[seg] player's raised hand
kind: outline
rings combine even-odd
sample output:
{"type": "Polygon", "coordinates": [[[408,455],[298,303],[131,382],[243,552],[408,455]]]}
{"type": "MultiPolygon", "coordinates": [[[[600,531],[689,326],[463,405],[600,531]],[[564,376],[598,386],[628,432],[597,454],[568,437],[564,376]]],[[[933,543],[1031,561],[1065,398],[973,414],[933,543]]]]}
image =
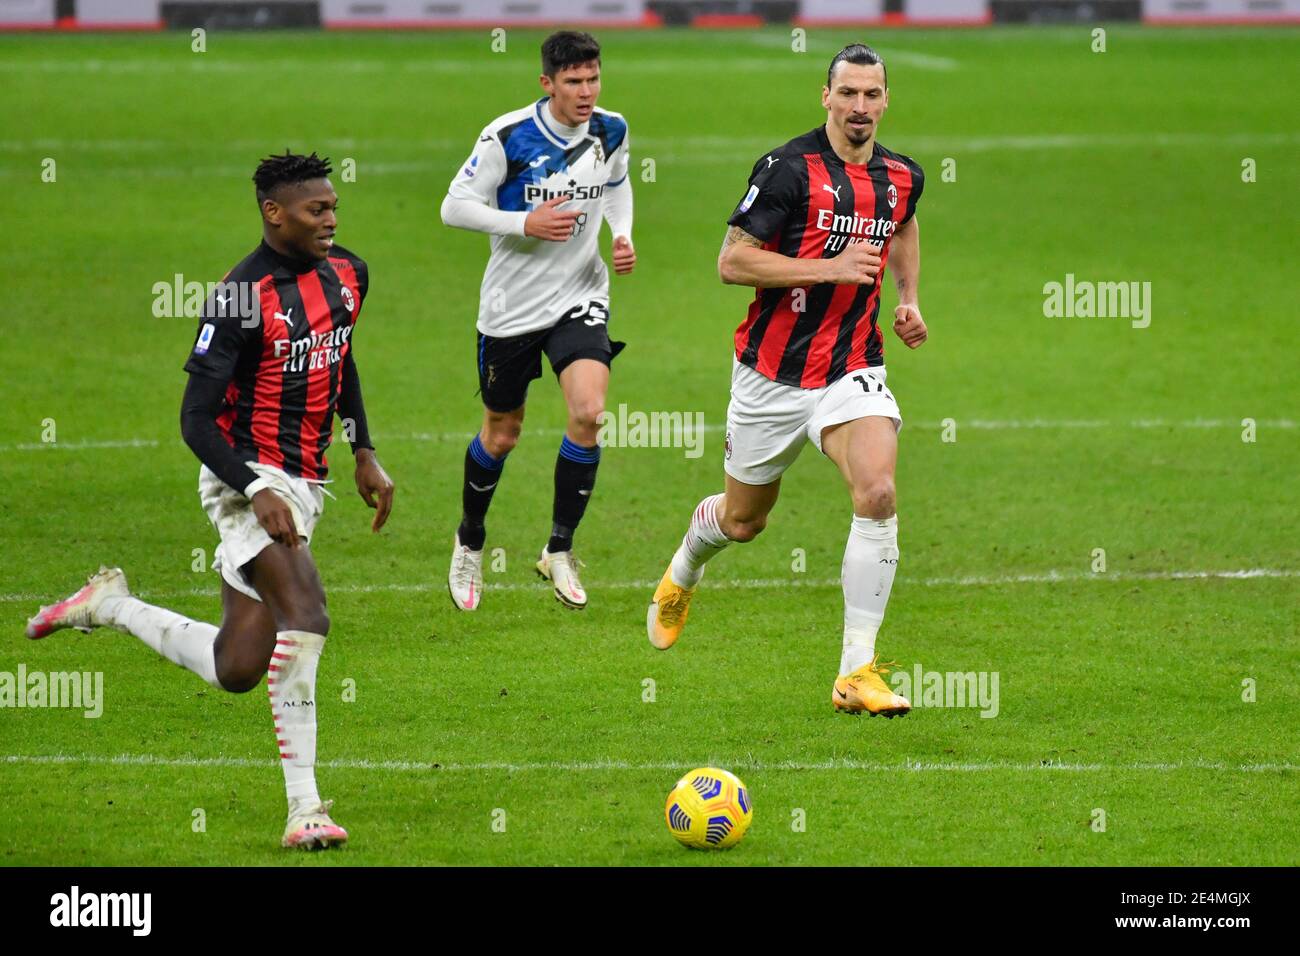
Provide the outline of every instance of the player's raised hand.
{"type": "Polygon", "coordinates": [[[928,336],[928,331],[917,306],[913,304],[899,304],[895,310],[895,321],[893,327],[896,334],[909,348],[915,349],[925,342],[928,336]]]}
{"type": "Polygon", "coordinates": [[[295,550],[300,544],[300,538],[294,522],[292,512],[286,501],[273,491],[267,488],[263,488],[255,493],[251,501],[255,517],[271,539],[295,550]]]}
{"type": "Polygon", "coordinates": [[[572,210],[560,210],[556,207],[569,200],[564,196],[558,196],[544,202],[526,216],[524,228],[526,236],[551,241],[566,241],[572,236],[575,223],[582,213],[572,210]]]}
{"type": "Polygon", "coordinates": [[[612,247],[613,261],[616,274],[624,275],[632,272],[636,262],[636,256],[633,245],[628,237],[620,235],[615,237],[612,247]]]}
{"type": "Polygon", "coordinates": [[[881,265],[881,248],[868,242],[849,242],[840,253],[831,259],[827,260],[829,271],[828,281],[837,284],[848,284],[871,285],[879,273],[881,265]]]}
{"type": "Polygon", "coordinates": [[[393,482],[379,463],[372,449],[359,449],[356,456],[355,479],[360,496],[369,507],[377,511],[372,524],[372,532],[378,532],[385,524],[391,512],[395,487],[393,482]]]}

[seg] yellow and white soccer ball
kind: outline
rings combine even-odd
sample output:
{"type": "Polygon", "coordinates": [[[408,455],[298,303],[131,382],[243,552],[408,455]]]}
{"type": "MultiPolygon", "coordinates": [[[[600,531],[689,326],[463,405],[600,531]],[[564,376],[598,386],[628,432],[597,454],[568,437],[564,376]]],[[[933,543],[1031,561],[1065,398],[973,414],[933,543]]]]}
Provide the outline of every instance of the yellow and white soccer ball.
{"type": "Polygon", "coordinates": [[[738,844],[752,822],[752,807],[747,789],[740,779],[728,771],[716,768],[699,768],[689,772],[678,781],[669,794],[666,802],[665,817],[669,831],[684,846],[697,849],[726,849],[738,844]]]}

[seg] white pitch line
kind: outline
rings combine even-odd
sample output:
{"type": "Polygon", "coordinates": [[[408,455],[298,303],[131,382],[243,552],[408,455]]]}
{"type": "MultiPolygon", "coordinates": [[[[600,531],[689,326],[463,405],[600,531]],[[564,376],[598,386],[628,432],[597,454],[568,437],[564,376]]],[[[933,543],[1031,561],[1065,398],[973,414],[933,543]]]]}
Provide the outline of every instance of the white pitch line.
{"type": "MultiPolygon", "coordinates": [[[[307,70],[320,64],[306,59],[218,59],[210,57],[173,58],[143,57],[126,60],[79,59],[57,60],[31,58],[0,61],[0,72],[83,74],[91,76],[128,75],[204,76],[218,74],[242,75],[298,69],[307,70]]],[[[696,57],[687,63],[680,59],[646,58],[620,60],[619,74],[749,73],[786,73],[807,76],[814,91],[819,84],[817,67],[799,56],[781,57],[748,57],[717,60],[696,57]]],[[[399,72],[422,74],[462,74],[469,68],[477,74],[494,73],[509,76],[518,73],[518,64],[497,56],[477,57],[473,59],[440,56],[431,48],[430,57],[402,62],[376,58],[330,59],[328,68],[332,74],[364,74],[389,75],[399,72]]],[[[925,70],[949,72],[957,67],[957,62],[948,58],[894,50],[891,61],[925,70]]]]}
{"type": "MultiPolygon", "coordinates": [[[[877,48],[888,66],[892,69],[900,65],[910,65],[919,69],[949,72],[959,68],[960,62],[952,58],[891,47],[881,46],[877,48]]],[[[756,46],[791,52],[791,36],[784,33],[755,33],[748,37],[748,42],[756,46]]],[[[840,45],[828,42],[822,42],[809,38],[804,49],[805,53],[832,55],[839,49],[840,45]]],[[[801,70],[807,68],[800,63],[801,70]]]]}
{"type": "MultiPolygon", "coordinates": [[[[898,586],[945,587],[992,587],[1019,584],[1064,583],[1086,581],[1126,582],[1151,581],[1286,579],[1300,577],[1300,569],[1256,569],[1093,573],[1085,571],[1052,571],[1000,576],[957,576],[910,579],[903,577],[897,581],[898,586]]],[[[840,578],[767,578],[753,579],[709,580],[707,590],[753,590],[795,588],[839,588],[840,578]]],[[[412,583],[352,584],[326,585],[327,594],[361,594],[442,592],[446,583],[429,581],[412,583]]],[[[213,587],[195,587],[186,589],[141,590],[133,592],[138,597],[149,600],[219,596],[220,590],[213,587]]],[[[588,581],[592,590],[651,590],[659,583],[658,579],[610,582],[588,581]]],[[[543,582],[495,581],[489,576],[486,589],[493,592],[544,591],[548,586],[543,582]]],[[[0,603],[12,603],[50,601],[58,596],[54,594],[13,593],[0,595],[0,603]]]]}
{"type": "MultiPolygon", "coordinates": [[[[1095,150],[1099,148],[1190,147],[1201,145],[1222,148],[1282,146],[1300,142],[1300,132],[1258,132],[1209,133],[1181,132],[1063,134],[1013,133],[977,136],[914,135],[893,144],[914,154],[939,153],[951,155],[1005,151],[1050,150],[1095,150]]],[[[356,150],[365,172],[400,174],[432,167],[447,157],[462,158],[474,144],[471,132],[464,137],[441,137],[415,141],[386,138],[324,138],[320,143],[327,148],[356,150]],[[407,157],[386,157],[387,166],[381,166],[375,152],[390,153],[394,148],[407,152],[407,157]],[[422,159],[413,159],[408,154],[413,150],[422,159]]],[[[697,136],[671,137],[642,136],[637,141],[638,154],[663,162],[702,164],[749,164],[781,143],[776,137],[697,136]]],[[[98,140],[79,138],[40,137],[0,139],[0,153],[100,152],[126,154],[169,151],[175,144],[155,139],[109,138],[98,140]]],[[[97,169],[99,175],[110,172],[116,175],[185,175],[201,170],[222,175],[244,167],[235,165],[183,166],[154,164],[133,169],[97,169]]],[[[232,155],[267,146],[264,140],[233,140],[220,143],[223,153],[232,155]]],[[[209,148],[204,156],[219,155],[209,148]]]]}
{"type": "MultiPolygon", "coordinates": [[[[1300,141],[1300,133],[1259,131],[1213,134],[1191,132],[1099,133],[1084,135],[1027,133],[974,136],[913,136],[907,140],[908,148],[917,151],[974,150],[1044,148],[1084,148],[1098,145],[1133,146],[1151,142],[1156,145],[1243,144],[1282,145],[1300,141]]],[[[138,138],[33,137],[0,139],[0,152],[26,152],[36,150],[96,151],[126,153],[150,150],[171,150],[175,144],[169,140],[138,138]]],[[[638,151],[656,151],[669,147],[702,153],[728,152],[753,158],[777,145],[771,137],[706,135],[673,137],[639,136],[638,151]]],[[[463,153],[474,145],[470,134],[458,137],[428,137],[421,139],[368,136],[364,138],[328,136],[318,141],[323,147],[360,150],[410,149],[420,155],[445,151],[463,153]]],[[[223,139],[218,148],[232,154],[266,147],[265,139],[223,139]]],[[[213,149],[204,149],[205,155],[213,155],[213,149]]]]}
{"type": "MultiPolygon", "coordinates": [[[[534,772],[679,771],[706,764],[747,772],[806,772],[829,771],[890,772],[945,772],[968,773],[1053,771],[1072,773],[1144,772],[1164,773],[1191,770],[1255,773],[1268,772],[1295,772],[1300,765],[1289,763],[1230,764],[1208,761],[1105,763],[1085,763],[989,761],[984,762],[864,761],[844,758],[810,762],[802,761],[722,760],[711,758],[701,762],[635,762],[614,760],[572,761],[443,763],[418,761],[376,761],[361,759],[335,759],[318,762],[318,768],[400,772],[534,772]]],[[[280,763],[272,758],[194,757],[167,757],[145,754],[94,755],[88,754],[52,754],[44,755],[4,755],[4,764],[38,765],[153,766],[187,768],[272,768],[280,763]]]]}
{"type": "MultiPolygon", "coordinates": [[[[1239,419],[1195,419],[1177,420],[1152,418],[1119,422],[1097,419],[1071,419],[1061,420],[1039,419],[1019,420],[953,419],[958,429],[969,429],[985,431],[1122,428],[1153,429],[1167,428],[1188,429],[1239,429],[1243,426],[1239,419]]],[[[375,440],[392,441],[435,442],[469,440],[478,432],[451,432],[419,432],[372,436],[375,440]]],[[[1256,421],[1256,428],[1296,429],[1300,423],[1292,419],[1262,419],[1256,421]]],[[[948,426],[943,422],[906,422],[908,426],[916,430],[937,431],[948,426]]],[[[563,429],[553,428],[527,429],[527,434],[543,437],[559,436],[564,433],[563,429]]],[[[721,432],[727,427],[720,423],[706,424],[698,427],[692,426],[692,431],[721,432]]],[[[660,429],[647,426],[647,434],[657,433],[660,429]]]]}
{"type": "MultiPolygon", "coordinates": [[[[953,419],[958,429],[989,431],[1122,428],[1153,429],[1169,428],[1176,429],[1241,429],[1241,421],[1232,419],[1174,419],[1150,418],[1117,422],[1103,419],[1031,419],[1023,420],[953,419]]],[[[0,445],[0,453],[60,450],[87,450],[159,447],[160,439],[134,437],[114,440],[47,443],[33,442],[0,445]]],[[[478,433],[470,431],[416,432],[394,434],[375,433],[372,437],[378,441],[440,442],[468,440],[478,433]]],[[[1300,426],[1296,419],[1257,419],[1256,428],[1292,430],[1300,426]]],[[[947,427],[944,422],[907,422],[909,428],[926,431],[936,431],[947,427]]],[[[529,428],[527,434],[538,437],[556,437],[565,433],[561,428],[529,428]]],[[[720,423],[707,424],[691,430],[713,433],[725,431],[725,425],[720,423]]],[[[647,434],[657,433],[659,429],[647,427],[647,434]]],[[[181,443],[178,435],[174,442],[181,443]]]]}
{"type": "MultiPolygon", "coordinates": [[[[1098,133],[1088,136],[1063,134],[1006,134],[975,137],[916,135],[893,141],[894,146],[915,155],[934,154],[954,156],[994,152],[1022,152],[1040,150],[1075,150],[1083,152],[1106,148],[1142,150],[1157,147],[1262,147],[1288,145],[1300,141],[1300,133],[1230,133],[1218,138],[1196,133],[1098,133]]],[[[728,165],[744,162],[751,163],[778,144],[770,140],[753,140],[754,149],[735,139],[713,147],[690,139],[657,141],[647,137],[638,148],[661,163],[688,163],[694,165],[728,165]],[[662,142],[657,150],[654,142],[662,142]]]]}
{"type": "Polygon", "coordinates": [[[0,445],[0,451],[37,451],[78,450],[157,447],[160,443],[155,439],[131,438],[132,439],[93,441],[63,442],[33,442],[8,445],[0,445]]]}
{"type": "MultiPolygon", "coordinates": [[[[1063,135],[1014,135],[975,137],[913,137],[892,144],[913,154],[967,155],[994,152],[1022,153],[1035,150],[1073,150],[1084,154],[1107,148],[1136,149],[1185,146],[1224,149],[1259,148],[1300,142],[1300,134],[1228,134],[1210,137],[1199,134],[1098,134],[1082,137],[1063,135]]],[[[770,137],[752,149],[731,144],[720,149],[694,148],[689,138],[678,141],[648,137],[640,142],[643,152],[658,163],[670,165],[746,167],[778,144],[770,137]]],[[[100,179],[193,179],[199,177],[228,178],[245,176],[247,167],[236,162],[183,166],[153,161],[146,157],[126,165],[96,165],[95,176],[100,179]]],[[[424,159],[400,160],[362,157],[366,176],[412,175],[452,170],[473,143],[449,147],[424,159]]],[[[25,166],[0,163],[0,178],[14,178],[29,175],[25,166]]],[[[0,151],[24,153],[34,151],[29,147],[18,147],[15,140],[0,142],[0,151]]],[[[46,156],[57,152],[57,147],[36,147],[46,156]]]]}

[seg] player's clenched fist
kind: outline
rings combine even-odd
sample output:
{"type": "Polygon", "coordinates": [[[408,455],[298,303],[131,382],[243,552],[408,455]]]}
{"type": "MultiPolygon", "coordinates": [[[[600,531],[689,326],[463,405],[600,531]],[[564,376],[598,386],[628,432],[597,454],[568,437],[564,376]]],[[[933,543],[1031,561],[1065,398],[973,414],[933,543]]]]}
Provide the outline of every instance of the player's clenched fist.
{"type": "Polygon", "coordinates": [[[572,236],[575,223],[581,214],[577,211],[557,209],[559,204],[568,201],[568,197],[559,196],[551,199],[538,206],[526,216],[524,228],[526,236],[551,241],[566,241],[572,236]]]}
{"type": "Polygon", "coordinates": [[[298,548],[300,541],[291,510],[283,498],[270,489],[264,488],[255,493],[251,501],[254,514],[261,526],[272,539],[290,548],[298,548]]]}
{"type": "Polygon", "coordinates": [[[616,274],[624,275],[632,272],[636,262],[636,255],[630,239],[625,236],[616,236],[612,248],[614,266],[616,274]]]}
{"type": "Polygon", "coordinates": [[[918,309],[915,304],[899,304],[895,310],[895,320],[893,328],[897,336],[910,348],[915,349],[925,342],[928,336],[927,328],[918,309]]]}
{"type": "Polygon", "coordinates": [[[853,242],[846,245],[844,249],[834,258],[827,260],[829,271],[828,281],[837,284],[853,284],[868,285],[873,284],[881,266],[881,248],[865,242],[853,242]]]}

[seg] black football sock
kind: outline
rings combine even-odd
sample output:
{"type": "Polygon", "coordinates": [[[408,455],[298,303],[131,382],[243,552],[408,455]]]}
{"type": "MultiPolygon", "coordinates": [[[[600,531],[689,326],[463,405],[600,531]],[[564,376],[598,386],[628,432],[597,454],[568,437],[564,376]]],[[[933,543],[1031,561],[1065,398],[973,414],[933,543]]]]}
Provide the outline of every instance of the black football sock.
{"type": "Polygon", "coordinates": [[[565,435],[556,460],[552,534],[546,549],[552,553],[571,550],[575,531],[583,516],[594,486],[601,453],[599,445],[587,448],[573,442],[565,435]]]}
{"type": "Polygon", "coordinates": [[[463,516],[458,532],[460,543],[476,551],[482,550],[485,542],[486,532],[484,521],[502,470],[506,456],[493,458],[482,444],[477,434],[467,448],[464,469],[464,481],[462,494],[463,516]]]}

